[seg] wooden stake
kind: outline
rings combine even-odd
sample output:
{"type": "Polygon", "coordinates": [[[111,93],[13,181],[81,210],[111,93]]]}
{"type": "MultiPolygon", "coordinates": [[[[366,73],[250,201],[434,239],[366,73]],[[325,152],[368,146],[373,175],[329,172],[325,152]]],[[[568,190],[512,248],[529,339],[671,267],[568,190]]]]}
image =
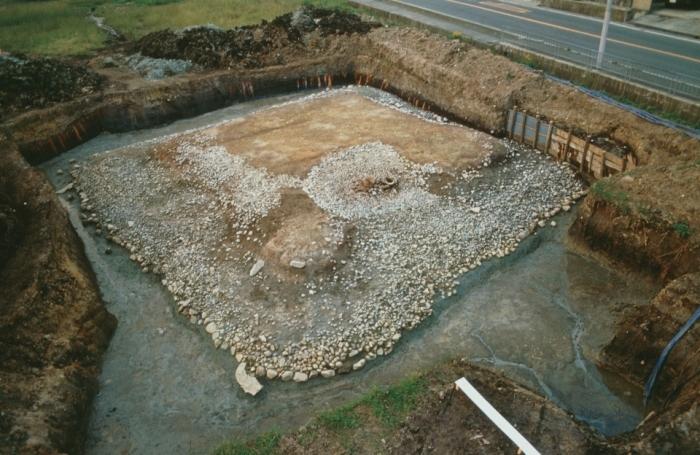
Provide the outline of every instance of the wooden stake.
{"type": "MultiPolygon", "coordinates": [[[[586,137],[586,141],[584,147],[580,164],[580,171],[583,172],[586,168],[586,157],[588,152],[591,136],[590,138],[590,135],[586,137]]],[[[587,170],[590,171],[590,165],[587,170]]]]}
{"type": "Polygon", "coordinates": [[[569,160],[570,146],[571,141],[572,137],[572,132],[570,129],[568,132],[567,139],[564,152],[564,160],[567,161],[569,160]]]}
{"type": "Polygon", "coordinates": [[[534,138],[533,143],[533,148],[537,149],[537,146],[539,138],[539,133],[541,121],[539,114],[536,117],[536,122],[534,138]]]}
{"type": "Polygon", "coordinates": [[[553,130],[553,126],[554,122],[553,121],[549,121],[549,122],[546,139],[545,148],[545,154],[549,154],[550,149],[551,145],[553,130]]]}

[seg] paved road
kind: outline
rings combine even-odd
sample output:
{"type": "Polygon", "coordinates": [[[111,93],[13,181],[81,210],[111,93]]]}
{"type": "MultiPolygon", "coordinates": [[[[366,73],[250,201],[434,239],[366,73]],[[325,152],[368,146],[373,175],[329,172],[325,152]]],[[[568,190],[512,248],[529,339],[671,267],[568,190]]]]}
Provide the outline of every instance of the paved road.
{"type": "MultiPolygon", "coordinates": [[[[602,22],[598,19],[566,13],[555,10],[493,0],[359,0],[358,2],[418,19],[449,30],[463,31],[480,39],[492,41],[502,41],[535,50],[590,67],[594,64],[602,22]]],[[[620,77],[700,101],[700,41],[647,30],[624,24],[611,23],[604,70],[620,77]]]]}

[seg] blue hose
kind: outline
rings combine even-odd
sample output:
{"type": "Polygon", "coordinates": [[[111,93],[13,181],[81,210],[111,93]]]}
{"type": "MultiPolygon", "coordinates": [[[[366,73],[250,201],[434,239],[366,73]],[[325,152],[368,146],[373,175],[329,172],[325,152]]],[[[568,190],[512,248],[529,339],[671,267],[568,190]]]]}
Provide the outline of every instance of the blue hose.
{"type": "Polygon", "coordinates": [[[644,390],[644,404],[646,405],[648,400],[651,396],[656,380],[662,369],[670,353],[678,342],[688,331],[700,317],[700,305],[688,320],[678,331],[665,347],[657,361],[649,377],[646,382],[644,390]]]}

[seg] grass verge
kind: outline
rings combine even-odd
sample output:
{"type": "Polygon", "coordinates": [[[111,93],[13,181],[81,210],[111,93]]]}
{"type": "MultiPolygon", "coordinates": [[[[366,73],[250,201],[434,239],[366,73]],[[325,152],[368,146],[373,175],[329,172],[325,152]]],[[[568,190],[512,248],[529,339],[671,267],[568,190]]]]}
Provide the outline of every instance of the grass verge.
{"type": "MultiPolygon", "coordinates": [[[[386,389],[374,389],[354,402],[322,413],[296,435],[296,440],[304,447],[310,446],[317,438],[322,437],[328,441],[329,447],[338,446],[350,451],[359,444],[355,437],[360,434],[361,446],[379,447],[378,441],[389,438],[392,433],[419,404],[422,397],[428,393],[428,380],[422,376],[412,376],[386,389]]],[[[282,438],[278,433],[270,433],[249,441],[230,441],[215,449],[212,455],[267,455],[280,454],[280,442],[282,438]]]]}
{"type": "Polygon", "coordinates": [[[253,24],[268,20],[295,9],[303,4],[310,4],[322,7],[347,9],[351,8],[345,0],[131,0],[76,0],[14,1],[0,1],[0,50],[45,55],[86,55],[104,46],[106,35],[87,17],[92,10],[96,16],[104,17],[107,24],[114,27],[129,38],[137,38],[154,31],[166,28],[178,28],[201,24],[211,24],[224,28],[253,24]]]}
{"type": "Polygon", "coordinates": [[[230,442],[222,445],[213,451],[212,455],[270,455],[275,454],[281,438],[281,434],[276,432],[269,432],[271,433],[266,433],[250,441],[244,443],[238,442],[230,442]]]}
{"type": "Polygon", "coordinates": [[[105,35],[95,24],[87,19],[87,15],[96,2],[77,0],[55,0],[51,1],[0,1],[0,50],[33,54],[57,55],[84,54],[103,45],[105,35]]]}

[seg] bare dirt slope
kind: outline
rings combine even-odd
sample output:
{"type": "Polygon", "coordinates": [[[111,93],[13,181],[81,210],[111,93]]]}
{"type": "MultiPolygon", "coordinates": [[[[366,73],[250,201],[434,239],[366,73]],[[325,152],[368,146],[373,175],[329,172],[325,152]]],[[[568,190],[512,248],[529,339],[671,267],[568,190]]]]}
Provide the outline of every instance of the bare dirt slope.
{"type": "Polygon", "coordinates": [[[13,147],[3,142],[0,146],[3,158],[0,164],[0,287],[0,430],[0,453],[81,453],[82,438],[92,397],[96,392],[100,359],[116,322],[103,306],[89,265],[82,250],[82,246],[54,192],[42,174],[30,167],[13,147]]]}
{"type": "Polygon", "coordinates": [[[463,393],[455,390],[452,381],[463,376],[536,447],[543,453],[584,453],[601,448],[598,438],[589,430],[551,402],[505,378],[499,373],[460,361],[448,362],[429,375],[420,379],[421,391],[414,395],[406,392],[407,387],[400,385],[383,393],[377,393],[353,406],[324,416],[297,432],[283,438],[275,453],[294,454],[357,453],[426,454],[512,454],[518,450],[463,393]],[[406,404],[392,406],[392,400],[401,398],[406,404]],[[352,422],[352,416],[357,416],[358,422],[352,422]]]}

